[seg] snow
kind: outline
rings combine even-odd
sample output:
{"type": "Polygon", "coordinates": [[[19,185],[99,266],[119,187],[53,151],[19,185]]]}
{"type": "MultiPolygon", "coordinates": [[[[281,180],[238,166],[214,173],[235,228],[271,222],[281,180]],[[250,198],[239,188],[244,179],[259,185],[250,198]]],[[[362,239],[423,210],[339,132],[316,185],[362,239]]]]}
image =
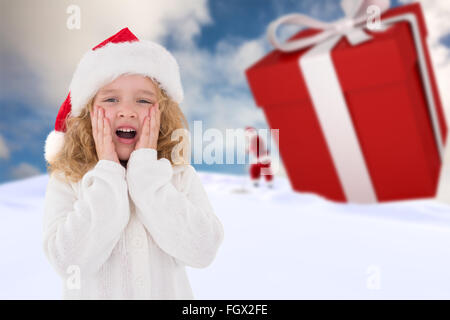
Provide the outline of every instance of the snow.
{"type": "MultiPolygon", "coordinates": [[[[225,238],[214,262],[206,268],[198,269],[186,267],[196,299],[450,299],[450,206],[433,200],[417,200],[368,205],[334,203],[314,194],[293,192],[286,177],[275,177],[274,189],[269,189],[263,182],[259,188],[253,188],[246,176],[231,175],[198,171],[211,202],[225,229],[225,238]]],[[[47,174],[0,185],[0,299],[60,299],[63,284],[45,258],[42,247],[42,230],[43,202],[48,178],[47,174]]]]}

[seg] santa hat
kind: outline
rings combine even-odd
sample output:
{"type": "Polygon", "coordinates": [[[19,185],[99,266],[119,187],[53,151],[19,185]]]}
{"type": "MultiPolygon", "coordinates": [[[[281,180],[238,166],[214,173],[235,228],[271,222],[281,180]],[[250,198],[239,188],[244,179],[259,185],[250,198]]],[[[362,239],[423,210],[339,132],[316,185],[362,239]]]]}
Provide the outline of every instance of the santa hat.
{"type": "Polygon", "coordinates": [[[81,115],[81,111],[100,88],[114,80],[122,74],[140,74],[152,78],[168,95],[174,102],[181,103],[184,95],[180,77],[178,64],[173,55],[162,46],[154,42],[145,40],[139,40],[128,28],[124,28],[114,35],[99,44],[84,54],[76,69],[71,82],[68,95],[59,110],[55,123],[55,129],[48,135],[45,145],[45,159],[51,163],[64,144],[64,134],[66,130],[66,117],[81,115]]]}
{"type": "Polygon", "coordinates": [[[246,138],[250,138],[258,134],[257,133],[257,132],[255,128],[251,126],[246,126],[244,131],[245,135],[246,138]]]}

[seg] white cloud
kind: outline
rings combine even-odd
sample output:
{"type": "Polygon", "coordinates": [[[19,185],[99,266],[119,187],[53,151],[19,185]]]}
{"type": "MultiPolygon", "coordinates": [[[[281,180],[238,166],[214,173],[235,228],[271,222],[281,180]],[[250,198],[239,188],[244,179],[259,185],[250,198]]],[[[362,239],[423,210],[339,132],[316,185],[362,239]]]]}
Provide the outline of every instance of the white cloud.
{"type": "Polygon", "coordinates": [[[185,89],[185,100],[181,106],[186,113],[192,113],[202,120],[207,120],[207,125],[221,130],[237,128],[243,128],[247,125],[260,125],[265,123],[263,111],[255,105],[253,98],[249,90],[245,75],[245,70],[262,57],[271,49],[264,33],[261,37],[254,39],[226,39],[219,41],[215,48],[211,51],[194,47],[189,50],[179,50],[174,52],[182,71],[182,78],[185,89]]]}
{"type": "Polygon", "coordinates": [[[2,72],[0,96],[9,95],[16,95],[30,103],[41,102],[56,110],[66,97],[71,78],[78,62],[85,52],[125,26],[140,38],[161,42],[168,34],[179,40],[181,45],[189,45],[200,30],[201,25],[212,22],[207,7],[206,0],[188,1],[176,0],[154,1],[137,0],[125,1],[116,0],[76,1],[81,11],[81,29],[69,30],[65,24],[70,15],[66,13],[67,7],[74,3],[67,1],[42,0],[38,1],[16,0],[2,3],[2,18],[0,22],[0,41],[2,45],[0,51],[0,58],[16,59],[16,63],[8,66],[8,73],[2,72]],[[45,101],[36,101],[36,97],[40,97],[45,101]]]}
{"type": "Polygon", "coordinates": [[[12,169],[11,173],[11,177],[14,179],[20,179],[29,177],[41,174],[41,173],[38,168],[35,167],[30,164],[26,163],[20,163],[20,164],[12,169]]]}
{"type": "Polygon", "coordinates": [[[5,141],[3,137],[0,134],[0,159],[9,159],[10,154],[8,146],[7,146],[5,141]]]}
{"type": "Polygon", "coordinates": [[[242,86],[246,84],[244,73],[245,70],[266,54],[269,50],[268,44],[265,38],[265,34],[257,39],[248,40],[242,41],[238,44],[234,44],[229,41],[222,41],[217,44],[215,62],[218,67],[221,68],[222,73],[226,76],[231,85],[242,86]]]}

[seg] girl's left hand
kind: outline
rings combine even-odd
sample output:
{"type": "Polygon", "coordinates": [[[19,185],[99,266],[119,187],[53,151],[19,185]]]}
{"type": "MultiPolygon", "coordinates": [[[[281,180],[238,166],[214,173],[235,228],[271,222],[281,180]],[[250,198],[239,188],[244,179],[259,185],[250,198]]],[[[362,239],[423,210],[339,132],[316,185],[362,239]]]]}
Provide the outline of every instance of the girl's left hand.
{"type": "Polygon", "coordinates": [[[161,116],[159,108],[159,104],[156,104],[149,109],[149,115],[145,117],[143,121],[142,130],[140,137],[135,147],[135,150],[142,148],[148,148],[157,149],[157,143],[159,135],[160,127],[160,116],[161,116]]]}

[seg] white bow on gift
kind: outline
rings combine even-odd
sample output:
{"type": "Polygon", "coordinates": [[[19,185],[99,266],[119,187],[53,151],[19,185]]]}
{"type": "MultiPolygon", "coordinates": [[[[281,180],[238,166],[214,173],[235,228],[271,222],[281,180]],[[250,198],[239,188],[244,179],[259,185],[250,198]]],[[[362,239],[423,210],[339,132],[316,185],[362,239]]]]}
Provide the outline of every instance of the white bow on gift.
{"type": "Polygon", "coordinates": [[[298,50],[316,44],[321,43],[328,39],[345,36],[352,45],[356,45],[372,38],[363,30],[369,17],[367,10],[372,6],[376,6],[379,10],[380,14],[384,12],[390,7],[390,0],[342,0],[341,6],[345,14],[345,18],[329,23],[324,22],[302,14],[291,14],[283,16],[272,22],[269,26],[267,31],[267,35],[270,42],[274,47],[282,51],[287,52],[298,50]],[[308,37],[283,43],[279,42],[276,35],[277,28],[284,24],[290,24],[309,27],[310,28],[323,30],[322,32],[308,37]]]}
{"type": "MultiPolygon", "coordinates": [[[[284,52],[290,52],[313,46],[306,53],[300,56],[298,63],[319,121],[345,195],[349,202],[377,202],[377,197],[348,109],[331,56],[332,48],[345,36],[351,45],[357,45],[373,38],[363,30],[368,27],[370,7],[375,5],[380,15],[390,7],[390,0],[341,0],[341,6],[345,14],[345,18],[329,23],[320,21],[302,14],[288,14],[277,19],[270,24],[267,31],[267,35],[270,42],[274,47],[284,52]],[[283,24],[293,24],[323,30],[313,35],[282,43],[277,40],[276,32],[278,27],[283,24]]],[[[441,160],[443,156],[443,144],[429,75],[417,20],[414,14],[407,13],[381,20],[380,27],[377,31],[383,31],[391,25],[403,21],[408,22],[411,28],[418,59],[419,67],[438,152],[441,160]]]]}

